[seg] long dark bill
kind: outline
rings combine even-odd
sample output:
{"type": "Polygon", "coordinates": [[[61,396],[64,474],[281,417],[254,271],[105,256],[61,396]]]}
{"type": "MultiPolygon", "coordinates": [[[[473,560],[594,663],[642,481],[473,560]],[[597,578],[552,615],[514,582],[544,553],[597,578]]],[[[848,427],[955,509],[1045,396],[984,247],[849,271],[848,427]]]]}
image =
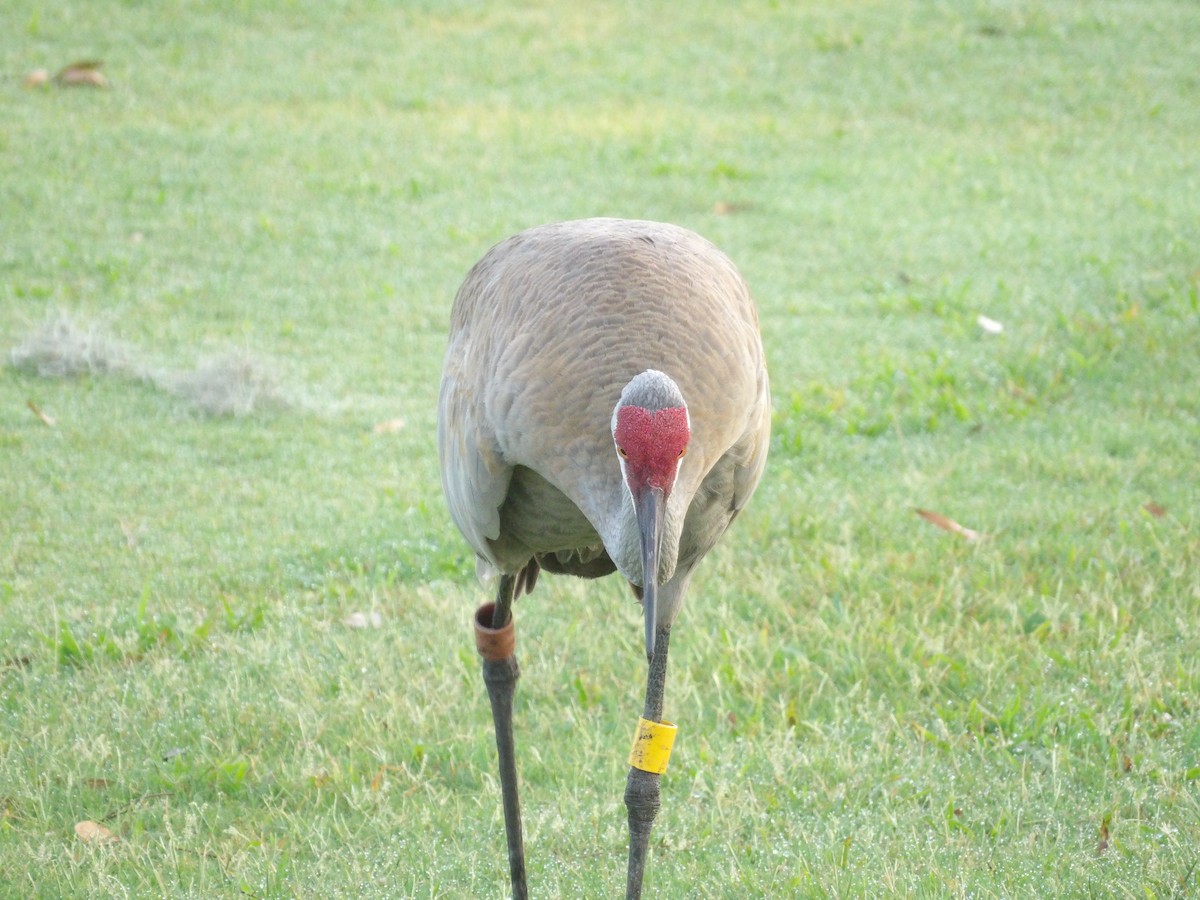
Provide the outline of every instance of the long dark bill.
{"type": "Polygon", "coordinates": [[[664,529],[665,513],[665,502],[663,492],[660,488],[644,488],[636,498],[635,511],[640,533],[643,571],[642,588],[642,599],[644,608],[646,653],[648,660],[653,657],[655,644],[657,593],[660,547],[664,529]]]}

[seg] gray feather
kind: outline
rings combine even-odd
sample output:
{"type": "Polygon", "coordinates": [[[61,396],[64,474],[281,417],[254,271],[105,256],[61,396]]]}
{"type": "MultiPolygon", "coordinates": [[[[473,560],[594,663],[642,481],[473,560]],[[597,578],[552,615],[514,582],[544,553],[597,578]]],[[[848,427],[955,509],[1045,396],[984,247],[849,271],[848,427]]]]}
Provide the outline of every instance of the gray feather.
{"type": "Polygon", "coordinates": [[[452,517],[479,557],[503,572],[516,573],[533,563],[549,570],[595,577],[619,568],[634,585],[641,577],[635,534],[629,533],[630,504],[611,439],[611,418],[623,391],[636,393],[649,409],[677,405],[680,394],[689,411],[692,439],[668,506],[660,619],[673,620],[693,566],[715,543],[752,494],[765,465],[770,423],[770,398],[757,318],[746,284],[727,257],[703,238],[677,226],[639,221],[592,219],[544,226],[525,231],[494,246],[470,272],[455,298],[440,397],[438,438],[444,486],[452,517]],[[649,370],[670,376],[664,380],[642,374],[649,370]]]}

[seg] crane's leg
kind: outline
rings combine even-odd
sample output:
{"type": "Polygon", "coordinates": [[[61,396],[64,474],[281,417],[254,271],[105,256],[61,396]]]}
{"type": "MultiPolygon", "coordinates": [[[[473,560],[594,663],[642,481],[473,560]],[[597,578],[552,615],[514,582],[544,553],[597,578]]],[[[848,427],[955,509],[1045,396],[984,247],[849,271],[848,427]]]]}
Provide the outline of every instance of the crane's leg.
{"type": "Polygon", "coordinates": [[[510,609],[516,591],[517,579],[511,575],[502,575],[495,604],[486,604],[477,611],[475,625],[477,646],[483,658],[483,675],[490,699],[496,736],[511,881],[514,900],[527,900],[527,890],[522,829],[515,760],[512,715],[514,693],[519,671],[514,649],[513,625],[510,609]]]}
{"type": "MultiPolygon", "coordinates": [[[[660,806],[660,775],[631,766],[624,797],[627,809],[630,835],[626,898],[630,900],[640,897],[651,828],[660,806]]],[[[653,656],[650,661],[643,718],[652,722],[660,722],[662,717],[670,626],[659,626],[656,630],[653,656]]]]}

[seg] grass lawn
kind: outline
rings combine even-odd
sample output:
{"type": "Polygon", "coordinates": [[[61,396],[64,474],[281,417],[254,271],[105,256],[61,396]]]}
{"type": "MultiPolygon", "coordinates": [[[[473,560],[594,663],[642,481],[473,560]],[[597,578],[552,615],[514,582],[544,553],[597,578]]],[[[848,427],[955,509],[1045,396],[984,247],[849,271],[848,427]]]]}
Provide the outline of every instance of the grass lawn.
{"type": "MultiPolygon", "coordinates": [[[[681,727],[652,844],[647,896],[1177,897],[1200,893],[1200,74],[1200,12],[1192,0],[656,3],[37,2],[14,0],[0,21],[0,896],[504,897],[508,878],[490,717],[469,624],[485,593],[441,499],[433,431],[450,300],[469,266],[496,240],[533,223],[602,214],[670,220],[704,233],[738,262],[759,303],[776,407],[771,462],[754,502],[700,570],[673,637],[666,714],[681,727]],[[98,58],[108,87],[25,86],[27,72],[98,58]],[[952,518],[979,538],[937,527],[916,509],[952,518]],[[81,839],[79,822],[98,822],[114,840],[81,839]]],[[[519,606],[518,749],[534,896],[615,896],[624,886],[626,755],[645,687],[639,610],[622,584],[547,577],[519,606]]]]}

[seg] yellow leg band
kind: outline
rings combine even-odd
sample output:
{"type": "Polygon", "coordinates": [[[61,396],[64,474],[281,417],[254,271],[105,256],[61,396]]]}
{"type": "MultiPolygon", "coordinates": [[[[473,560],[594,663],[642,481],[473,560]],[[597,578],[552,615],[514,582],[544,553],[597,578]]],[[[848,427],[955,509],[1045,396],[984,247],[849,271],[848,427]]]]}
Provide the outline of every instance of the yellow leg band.
{"type": "Polygon", "coordinates": [[[674,724],[667,722],[653,722],[640,717],[629,758],[629,765],[640,770],[656,774],[661,774],[666,771],[677,730],[674,724]]]}

